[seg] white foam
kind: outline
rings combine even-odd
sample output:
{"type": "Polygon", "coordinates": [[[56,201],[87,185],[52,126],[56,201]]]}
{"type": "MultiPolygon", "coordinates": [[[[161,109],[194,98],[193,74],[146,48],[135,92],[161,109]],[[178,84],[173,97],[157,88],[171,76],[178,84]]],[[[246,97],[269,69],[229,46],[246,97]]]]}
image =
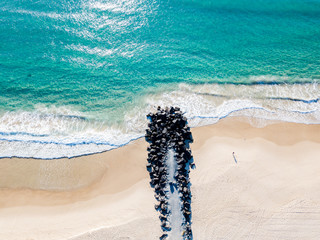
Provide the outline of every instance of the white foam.
{"type": "Polygon", "coordinates": [[[142,97],[136,100],[135,108],[128,109],[120,125],[116,124],[110,125],[102,121],[94,120],[96,116],[89,116],[70,106],[61,107],[36,105],[34,111],[25,111],[9,112],[0,114],[0,157],[9,156],[44,158],[72,157],[109,150],[123,145],[134,139],[143,136],[148,123],[146,116],[150,111],[154,111],[158,105],[163,106],[179,106],[185,114],[191,127],[213,124],[226,117],[235,116],[248,117],[251,124],[257,127],[262,127],[268,124],[267,120],[282,121],[311,124],[320,124],[320,99],[320,84],[312,84],[282,85],[223,85],[215,84],[193,85],[181,84],[176,91],[163,91],[159,93],[142,97]]]}
{"type": "Polygon", "coordinates": [[[184,111],[189,120],[189,124],[193,127],[215,123],[221,119],[230,116],[242,116],[253,117],[258,119],[275,120],[311,124],[316,124],[320,123],[319,110],[320,112],[320,101],[316,101],[319,97],[320,89],[319,84],[312,84],[282,85],[228,85],[215,84],[193,85],[181,84],[178,90],[169,92],[164,92],[156,95],[146,96],[140,105],[133,109],[132,113],[128,113],[128,121],[130,125],[135,126],[139,123],[143,122],[143,118],[148,112],[153,111],[158,106],[178,106],[184,111]]]}
{"type": "Polygon", "coordinates": [[[113,126],[107,126],[102,122],[88,120],[78,112],[65,107],[58,108],[54,106],[48,108],[43,106],[37,106],[35,110],[31,112],[20,111],[18,112],[7,112],[0,117],[0,157],[13,157],[11,156],[23,157],[44,158],[46,159],[77,156],[104,151],[119,147],[126,144],[132,140],[142,136],[142,133],[132,132],[128,133],[124,128],[113,126]]]}

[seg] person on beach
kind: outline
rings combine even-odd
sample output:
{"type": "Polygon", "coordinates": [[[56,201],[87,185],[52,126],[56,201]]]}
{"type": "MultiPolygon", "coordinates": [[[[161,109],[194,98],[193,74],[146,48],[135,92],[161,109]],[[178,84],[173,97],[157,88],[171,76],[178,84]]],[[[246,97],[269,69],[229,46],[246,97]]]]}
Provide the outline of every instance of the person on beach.
{"type": "Polygon", "coordinates": [[[235,163],[237,163],[237,160],[235,156],[235,152],[232,153],[235,163]]]}

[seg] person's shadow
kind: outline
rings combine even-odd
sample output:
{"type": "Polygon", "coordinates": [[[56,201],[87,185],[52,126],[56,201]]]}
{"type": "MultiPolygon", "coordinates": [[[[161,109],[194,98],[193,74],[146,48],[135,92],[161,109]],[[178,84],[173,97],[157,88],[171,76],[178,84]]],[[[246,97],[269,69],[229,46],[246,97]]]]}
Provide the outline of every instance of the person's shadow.
{"type": "Polygon", "coordinates": [[[234,151],[232,154],[233,156],[233,160],[234,158],[235,163],[239,163],[238,162],[236,158],[234,151]]]}

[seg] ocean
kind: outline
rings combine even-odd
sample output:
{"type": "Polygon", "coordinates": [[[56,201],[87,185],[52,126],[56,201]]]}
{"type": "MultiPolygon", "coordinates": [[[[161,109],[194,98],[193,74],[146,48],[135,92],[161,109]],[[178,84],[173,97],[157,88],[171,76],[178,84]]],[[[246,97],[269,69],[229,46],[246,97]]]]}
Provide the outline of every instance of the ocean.
{"type": "Polygon", "coordinates": [[[250,117],[254,126],[261,127],[269,120],[314,124],[320,124],[320,0],[175,0],[7,0],[0,0],[0,157],[27,157],[46,159],[72,157],[105,151],[122,146],[144,135],[147,124],[146,114],[159,106],[179,106],[189,120],[189,125],[193,127],[216,123],[223,118],[233,116],[250,117]]]}

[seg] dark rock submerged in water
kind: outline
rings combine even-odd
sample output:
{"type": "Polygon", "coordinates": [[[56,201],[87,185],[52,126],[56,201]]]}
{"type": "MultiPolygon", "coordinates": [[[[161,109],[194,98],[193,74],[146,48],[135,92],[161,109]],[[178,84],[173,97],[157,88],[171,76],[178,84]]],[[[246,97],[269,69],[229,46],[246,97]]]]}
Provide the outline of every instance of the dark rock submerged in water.
{"type": "Polygon", "coordinates": [[[166,188],[167,184],[168,170],[166,164],[166,155],[169,149],[173,149],[175,153],[175,159],[177,163],[177,170],[174,177],[177,183],[177,189],[180,194],[180,198],[182,205],[181,210],[184,217],[183,227],[184,231],[182,236],[184,240],[192,240],[191,221],[191,196],[189,176],[190,168],[195,168],[189,144],[193,142],[192,135],[190,129],[187,125],[187,121],[179,107],[172,107],[163,109],[158,107],[156,113],[149,113],[147,116],[150,122],[146,131],[145,138],[150,145],[147,149],[148,151],[148,157],[147,170],[150,176],[150,185],[155,191],[155,197],[158,202],[155,206],[155,208],[160,214],[159,218],[161,222],[161,227],[164,233],[160,238],[161,240],[168,239],[168,233],[171,229],[168,219],[170,212],[168,208],[168,200],[166,188]]]}

